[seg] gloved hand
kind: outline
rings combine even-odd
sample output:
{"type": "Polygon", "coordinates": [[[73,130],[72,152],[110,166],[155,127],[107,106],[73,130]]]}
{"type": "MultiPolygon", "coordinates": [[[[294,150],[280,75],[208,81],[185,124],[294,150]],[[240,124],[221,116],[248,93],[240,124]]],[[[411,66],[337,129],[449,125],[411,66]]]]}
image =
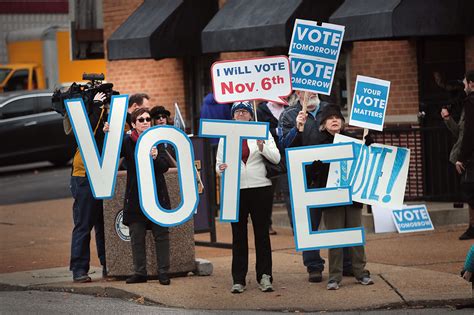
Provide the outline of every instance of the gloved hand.
{"type": "Polygon", "coordinates": [[[373,138],[371,136],[370,131],[364,138],[364,144],[367,146],[369,146],[375,142],[373,138]]]}
{"type": "Polygon", "coordinates": [[[324,165],[324,163],[323,162],[319,160],[315,160],[310,166],[311,178],[315,178],[320,174],[322,169],[324,165]]]}

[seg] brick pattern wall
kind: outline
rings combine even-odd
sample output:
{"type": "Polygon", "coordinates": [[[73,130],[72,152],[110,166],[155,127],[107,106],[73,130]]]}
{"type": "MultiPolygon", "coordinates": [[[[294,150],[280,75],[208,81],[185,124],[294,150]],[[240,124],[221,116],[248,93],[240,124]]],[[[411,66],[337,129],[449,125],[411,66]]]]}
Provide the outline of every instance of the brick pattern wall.
{"type": "Polygon", "coordinates": [[[465,44],[465,55],[466,71],[474,70],[474,36],[469,36],[471,37],[466,37],[465,44]]]}
{"type": "Polygon", "coordinates": [[[263,51],[249,51],[245,52],[229,52],[221,53],[219,59],[222,60],[236,60],[250,58],[264,57],[267,54],[263,51]]]}
{"type": "Polygon", "coordinates": [[[405,125],[401,131],[401,129],[395,130],[391,129],[385,130],[381,133],[376,133],[374,136],[374,142],[398,147],[402,147],[410,149],[410,156],[409,169],[405,193],[405,201],[414,200],[419,200],[424,196],[423,181],[423,161],[422,138],[420,130],[416,128],[410,129],[410,125],[405,125]]]}
{"type": "MultiPolygon", "coordinates": [[[[387,115],[413,115],[418,113],[419,107],[417,68],[416,43],[405,40],[399,41],[378,41],[354,42],[351,58],[351,88],[353,92],[357,75],[363,75],[391,81],[389,100],[387,111],[387,115]]],[[[393,132],[386,130],[382,133],[377,133],[374,140],[378,143],[409,148],[411,152],[409,170],[405,195],[405,200],[414,200],[423,197],[423,168],[421,140],[421,134],[415,129],[409,132],[410,123],[401,128],[408,128],[404,131],[393,132]]]]}
{"type": "Polygon", "coordinates": [[[391,81],[391,86],[387,111],[387,115],[403,115],[416,114],[419,108],[418,97],[417,67],[416,48],[416,44],[405,40],[398,41],[376,41],[354,42],[351,58],[351,91],[353,91],[357,75],[363,75],[391,81]]]}
{"type": "MultiPolygon", "coordinates": [[[[139,92],[147,93],[150,96],[152,105],[162,105],[169,109],[173,116],[175,101],[179,104],[180,110],[185,120],[189,119],[185,99],[185,86],[183,70],[183,63],[181,59],[169,58],[156,61],[151,59],[147,59],[111,61],[106,62],[107,77],[106,80],[114,84],[114,89],[118,90],[122,94],[133,94],[139,92]]],[[[143,0],[103,0],[104,27],[104,39],[107,40],[116,29],[142,4],[143,0]]]]}

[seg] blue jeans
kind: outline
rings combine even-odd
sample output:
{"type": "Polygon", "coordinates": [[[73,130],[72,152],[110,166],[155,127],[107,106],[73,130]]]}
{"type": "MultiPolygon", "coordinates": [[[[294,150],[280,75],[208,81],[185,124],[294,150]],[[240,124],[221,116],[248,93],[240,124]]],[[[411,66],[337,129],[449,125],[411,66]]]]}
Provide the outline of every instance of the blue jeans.
{"type": "Polygon", "coordinates": [[[71,192],[74,199],[73,210],[73,217],[74,227],[72,232],[70,269],[76,277],[88,272],[90,265],[90,249],[91,229],[95,229],[96,242],[97,250],[101,265],[105,266],[106,262],[105,257],[104,222],[103,211],[103,204],[102,200],[95,199],[94,197],[87,177],[80,177],[72,176],[70,183],[71,192]]]}

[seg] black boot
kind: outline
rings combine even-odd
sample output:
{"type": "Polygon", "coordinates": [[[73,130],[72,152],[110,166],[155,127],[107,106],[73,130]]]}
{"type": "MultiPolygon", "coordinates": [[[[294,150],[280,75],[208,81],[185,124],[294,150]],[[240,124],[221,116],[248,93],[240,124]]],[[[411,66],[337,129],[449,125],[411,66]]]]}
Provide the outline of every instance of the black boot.
{"type": "Polygon", "coordinates": [[[170,283],[170,279],[167,273],[160,273],[158,277],[159,283],[162,285],[169,285],[170,283]]]}
{"type": "Polygon", "coordinates": [[[463,240],[474,239],[474,226],[469,226],[467,230],[459,237],[459,240],[463,240]]]}
{"type": "Polygon", "coordinates": [[[143,283],[147,282],[147,276],[137,275],[136,274],[126,279],[126,283],[129,284],[139,283],[143,283]]]}

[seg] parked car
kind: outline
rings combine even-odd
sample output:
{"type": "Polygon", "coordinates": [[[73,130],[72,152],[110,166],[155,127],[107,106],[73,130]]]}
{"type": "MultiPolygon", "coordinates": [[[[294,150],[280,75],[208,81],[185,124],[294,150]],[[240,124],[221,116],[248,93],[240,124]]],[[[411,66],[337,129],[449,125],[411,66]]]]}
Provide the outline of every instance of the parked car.
{"type": "Polygon", "coordinates": [[[0,166],[45,161],[49,161],[56,165],[65,165],[70,161],[74,154],[75,142],[73,135],[65,135],[62,122],[63,117],[59,114],[51,109],[51,102],[52,92],[45,90],[37,90],[35,91],[29,91],[2,93],[0,95],[0,166]]]}

